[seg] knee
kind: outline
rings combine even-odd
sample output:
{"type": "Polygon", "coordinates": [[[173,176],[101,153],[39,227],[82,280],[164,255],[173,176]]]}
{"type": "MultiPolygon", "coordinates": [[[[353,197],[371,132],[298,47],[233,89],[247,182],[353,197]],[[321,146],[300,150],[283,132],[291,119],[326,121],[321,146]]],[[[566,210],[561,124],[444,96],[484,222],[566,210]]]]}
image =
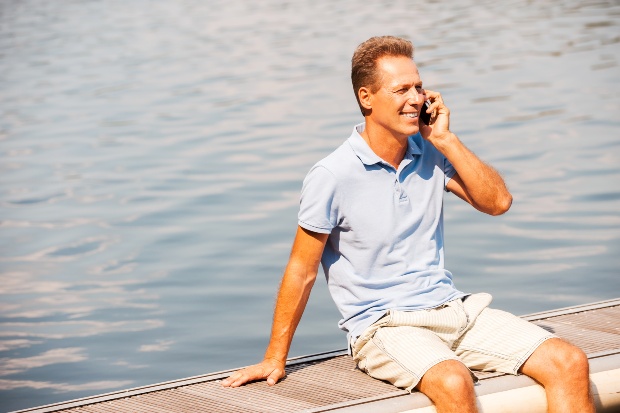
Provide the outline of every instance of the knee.
{"type": "Polygon", "coordinates": [[[437,364],[427,371],[416,388],[430,398],[436,407],[437,411],[453,411],[472,412],[476,411],[476,399],[473,380],[470,372],[461,362],[454,360],[447,360],[437,364]]]}
{"type": "Polygon", "coordinates": [[[558,384],[584,384],[589,382],[589,363],[586,355],[582,350],[560,339],[555,338],[546,341],[537,349],[521,368],[521,372],[533,378],[546,387],[558,384]]]}
{"type": "Polygon", "coordinates": [[[577,376],[589,376],[589,362],[585,353],[579,348],[570,344],[563,342],[562,345],[557,347],[553,353],[552,365],[557,374],[564,377],[577,376]]]}
{"type": "Polygon", "coordinates": [[[465,394],[469,394],[473,386],[473,382],[472,378],[468,373],[467,375],[461,374],[450,374],[442,379],[442,386],[445,391],[452,394],[459,395],[465,394]]]}
{"type": "Polygon", "coordinates": [[[565,357],[565,369],[571,372],[580,372],[578,373],[589,375],[589,362],[587,357],[585,353],[579,348],[574,346],[570,346],[572,347],[566,352],[565,357]]]}
{"type": "Polygon", "coordinates": [[[468,369],[463,366],[462,364],[458,363],[458,367],[446,370],[443,373],[439,379],[437,385],[445,395],[446,394],[452,395],[458,398],[464,398],[470,396],[473,391],[473,380],[471,374],[468,369]]]}

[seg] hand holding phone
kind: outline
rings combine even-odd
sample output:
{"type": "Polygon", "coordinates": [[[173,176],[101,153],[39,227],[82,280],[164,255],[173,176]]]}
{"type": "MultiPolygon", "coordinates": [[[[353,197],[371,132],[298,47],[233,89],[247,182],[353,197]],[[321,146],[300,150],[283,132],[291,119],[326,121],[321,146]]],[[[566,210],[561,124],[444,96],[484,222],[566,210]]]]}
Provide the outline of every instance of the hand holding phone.
{"type": "Polygon", "coordinates": [[[429,125],[430,125],[431,113],[427,113],[426,111],[430,106],[431,103],[430,100],[426,100],[423,105],[418,116],[419,116],[419,118],[424,124],[429,125]]]}

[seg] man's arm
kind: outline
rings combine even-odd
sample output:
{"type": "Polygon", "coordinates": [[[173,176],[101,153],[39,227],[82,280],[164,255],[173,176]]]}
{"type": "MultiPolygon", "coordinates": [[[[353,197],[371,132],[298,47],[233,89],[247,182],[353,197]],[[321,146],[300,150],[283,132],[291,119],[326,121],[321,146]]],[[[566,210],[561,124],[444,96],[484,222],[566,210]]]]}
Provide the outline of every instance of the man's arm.
{"type": "Polygon", "coordinates": [[[505,212],[511,207],[512,197],[499,173],[493,168],[481,160],[462,143],[456,135],[449,130],[449,110],[445,105],[439,93],[426,90],[426,95],[430,98],[432,103],[428,111],[435,111],[435,121],[432,126],[422,125],[420,129],[423,137],[433,144],[452,164],[457,172],[447,184],[447,189],[479,210],[491,215],[499,215],[505,212]]]}
{"type": "Polygon", "coordinates": [[[282,279],[276,303],[270,341],[262,362],[245,368],[234,373],[221,383],[226,387],[237,387],[254,380],[267,379],[268,385],[273,385],[285,375],[285,364],[295,330],[301,318],[317,275],[318,267],[329,234],[317,233],[298,227],[289,260],[282,279]]]}

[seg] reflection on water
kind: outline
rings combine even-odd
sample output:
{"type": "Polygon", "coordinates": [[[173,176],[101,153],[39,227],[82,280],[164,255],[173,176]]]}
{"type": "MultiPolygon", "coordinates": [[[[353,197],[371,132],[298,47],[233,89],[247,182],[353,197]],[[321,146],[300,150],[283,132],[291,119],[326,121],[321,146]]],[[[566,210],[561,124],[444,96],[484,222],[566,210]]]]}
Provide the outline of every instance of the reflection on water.
{"type": "MultiPolygon", "coordinates": [[[[163,1],[158,0],[69,2],[25,1],[0,3],[0,249],[0,411],[6,411],[249,364],[261,357],[268,337],[273,299],[295,229],[300,181],[312,164],[345,140],[359,117],[349,80],[350,55],[357,44],[374,34],[397,34],[413,39],[425,86],[441,91],[452,111],[452,127],[466,144],[503,173],[516,199],[509,214],[486,218],[455,198],[446,197],[447,262],[462,290],[492,292],[496,306],[521,314],[618,296],[620,205],[618,62],[620,55],[620,8],[616,2],[573,1],[522,3],[457,1],[376,3],[322,2],[163,1]]],[[[318,282],[293,345],[291,356],[344,347],[344,335],[336,329],[338,316],[322,281],[318,282]]]]}

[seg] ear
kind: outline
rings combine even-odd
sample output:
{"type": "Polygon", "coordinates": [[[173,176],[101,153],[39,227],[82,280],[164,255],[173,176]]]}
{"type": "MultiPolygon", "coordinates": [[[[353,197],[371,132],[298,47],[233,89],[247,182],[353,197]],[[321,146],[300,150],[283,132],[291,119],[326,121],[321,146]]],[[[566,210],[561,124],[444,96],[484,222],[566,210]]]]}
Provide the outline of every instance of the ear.
{"type": "Polygon", "coordinates": [[[358,96],[360,103],[360,104],[364,109],[371,110],[372,108],[372,92],[366,87],[360,87],[358,91],[358,96]]]}

